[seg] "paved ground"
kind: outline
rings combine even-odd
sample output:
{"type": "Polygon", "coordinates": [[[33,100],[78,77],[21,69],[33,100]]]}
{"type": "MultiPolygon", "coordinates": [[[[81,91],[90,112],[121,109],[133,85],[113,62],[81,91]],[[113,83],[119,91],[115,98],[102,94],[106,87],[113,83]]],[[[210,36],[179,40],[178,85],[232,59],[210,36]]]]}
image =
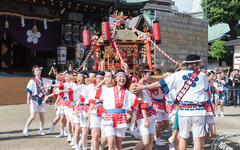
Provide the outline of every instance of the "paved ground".
{"type": "MultiPolygon", "coordinates": [[[[53,150],[57,149],[60,150],[72,150],[66,141],[66,138],[62,138],[58,139],[54,137],[59,133],[59,124],[55,128],[53,134],[42,136],[38,136],[39,122],[38,116],[32,123],[29,129],[29,137],[22,137],[22,131],[25,125],[26,120],[29,115],[29,110],[28,105],[24,104],[22,105],[18,105],[0,106],[0,113],[1,117],[0,126],[0,150],[53,150]]],[[[240,134],[240,107],[235,108],[231,106],[225,108],[225,118],[215,118],[217,130],[217,134],[215,138],[222,134],[227,135],[240,134]]],[[[235,150],[240,150],[240,136],[229,136],[224,138],[219,138],[224,142],[218,147],[223,147],[227,145],[235,150]]],[[[47,105],[46,121],[44,129],[46,133],[55,115],[54,109],[54,105],[47,105]]],[[[130,150],[139,141],[127,134],[123,142],[123,149],[130,150]]],[[[156,146],[152,149],[168,149],[168,144],[169,144],[167,140],[170,135],[170,127],[162,133],[162,141],[167,144],[164,147],[156,146]]],[[[205,145],[205,149],[210,150],[214,139],[205,145]]],[[[192,149],[192,140],[188,140],[188,149],[192,149]]],[[[220,140],[214,140],[220,143],[220,140]]]]}

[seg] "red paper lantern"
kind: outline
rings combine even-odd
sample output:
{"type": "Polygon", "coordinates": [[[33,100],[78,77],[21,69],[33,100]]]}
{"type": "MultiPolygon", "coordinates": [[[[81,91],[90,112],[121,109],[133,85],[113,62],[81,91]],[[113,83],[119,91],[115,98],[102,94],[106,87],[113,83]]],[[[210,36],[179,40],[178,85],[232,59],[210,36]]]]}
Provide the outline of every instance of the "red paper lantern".
{"type": "Polygon", "coordinates": [[[153,23],[153,31],[154,41],[158,44],[162,43],[161,42],[160,27],[159,21],[155,20],[153,23]]]}
{"type": "Polygon", "coordinates": [[[84,27],[83,34],[83,45],[85,49],[89,49],[91,45],[90,40],[90,32],[87,27],[84,27]]]}
{"type": "Polygon", "coordinates": [[[110,42],[110,27],[109,22],[102,22],[101,24],[102,34],[103,40],[105,44],[109,44],[110,42]]]}

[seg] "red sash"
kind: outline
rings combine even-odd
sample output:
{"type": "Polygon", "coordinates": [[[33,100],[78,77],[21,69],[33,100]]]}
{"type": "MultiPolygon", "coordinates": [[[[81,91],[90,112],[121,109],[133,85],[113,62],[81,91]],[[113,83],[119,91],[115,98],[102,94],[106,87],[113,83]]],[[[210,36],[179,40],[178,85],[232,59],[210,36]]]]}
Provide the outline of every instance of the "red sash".
{"type": "MultiPolygon", "coordinates": [[[[46,94],[46,92],[39,80],[35,78],[32,79],[36,82],[36,84],[39,88],[40,89],[40,93],[38,93],[38,97],[44,97],[46,94]]],[[[42,82],[42,79],[41,80],[42,82]]]]}
{"type": "Polygon", "coordinates": [[[100,98],[102,91],[102,85],[96,92],[95,99],[100,99],[100,98]]]}
{"type": "MultiPolygon", "coordinates": [[[[213,114],[215,116],[215,111],[213,107],[211,104],[209,104],[210,108],[213,114]]],[[[211,92],[209,88],[207,92],[210,101],[211,100],[211,92]]],[[[205,109],[207,110],[205,105],[205,109]]],[[[211,102],[210,103],[211,103],[211,102]]]]}
{"type": "MultiPolygon", "coordinates": [[[[124,99],[125,97],[126,89],[125,87],[121,89],[121,96],[119,101],[119,96],[118,87],[116,86],[114,86],[114,92],[115,106],[116,109],[121,109],[123,105],[124,99]]],[[[115,117],[114,118],[114,122],[113,127],[116,128],[117,128],[117,125],[119,118],[120,113],[114,113],[115,117]]]]}
{"type": "Polygon", "coordinates": [[[178,93],[176,97],[176,104],[178,105],[184,96],[190,88],[191,86],[192,85],[199,74],[200,73],[196,68],[191,75],[185,83],[181,89],[178,93]]]}
{"type": "MultiPolygon", "coordinates": [[[[64,90],[64,85],[65,84],[61,83],[60,84],[59,90],[64,90]]],[[[64,97],[64,93],[62,92],[58,94],[63,98],[64,97]]]]}
{"type": "MultiPolygon", "coordinates": [[[[178,93],[176,97],[176,105],[178,105],[184,96],[190,88],[191,86],[192,85],[199,74],[200,72],[196,69],[194,69],[193,73],[191,75],[185,83],[181,89],[178,93]]],[[[192,104],[194,105],[186,105],[178,107],[177,112],[176,110],[176,115],[175,120],[173,126],[173,131],[177,129],[178,131],[179,129],[178,117],[178,112],[179,108],[191,107],[195,106],[199,106],[201,105],[196,105],[192,104]]]]}
{"type": "Polygon", "coordinates": [[[114,92],[115,106],[116,109],[121,109],[123,105],[124,100],[126,91],[126,88],[122,88],[121,92],[121,96],[119,101],[119,95],[117,86],[114,87],[114,92]]]}
{"type": "Polygon", "coordinates": [[[159,88],[156,90],[153,90],[153,93],[152,94],[156,96],[160,93],[158,91],[160,90],[158,89],[162,90],[159,88]],[[155,91],[158,93],[155,94],[155,91]]]}
{"type": "Polygon", "coordinates": [[[154,100],[149,90],[147,90],[147,93],[150,98],[152,102],[153,105],[154,100]]]}
{"type": "MultiPolygon", "coordinates": [[[[95,97],[95,99],[100,99],[100,98],[102,91],[102,85],[97,91],[95,97]]],[[[102,106],[99,106],[98,111],[98,116],[101,117],[104,109],[103,108],[102,106]]],[[[99,102],[103,103],[103,102],[99,100],[99,102]]]]}

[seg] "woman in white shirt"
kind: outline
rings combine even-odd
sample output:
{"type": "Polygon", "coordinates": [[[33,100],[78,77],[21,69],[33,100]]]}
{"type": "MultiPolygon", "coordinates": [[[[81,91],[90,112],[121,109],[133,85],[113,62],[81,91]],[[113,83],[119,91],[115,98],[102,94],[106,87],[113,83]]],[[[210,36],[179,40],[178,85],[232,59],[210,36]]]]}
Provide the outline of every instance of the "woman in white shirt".
{"type": "Polygon", "coordinates": [[[135,109],[137,102],[137,96],[130,92],[125,86],[127,82],[127,75],[125,71],[121,69],[117,69],[115,75],[115,80],[117,84],[117,85],[112,87],[108,87],[104,85],[102,87],[102,92],[103,106],[107,113],[106,114],[103,121],[103,125],[105,130],[105,134],[107,138],[108,144],[108,149],[111,150],[117,149],[120,150],[122,149],[122,139],[124,138],[126,130],[128,126],[127,119],[127,114],[125,114],[129,111],[135,110],[135,109]]]}

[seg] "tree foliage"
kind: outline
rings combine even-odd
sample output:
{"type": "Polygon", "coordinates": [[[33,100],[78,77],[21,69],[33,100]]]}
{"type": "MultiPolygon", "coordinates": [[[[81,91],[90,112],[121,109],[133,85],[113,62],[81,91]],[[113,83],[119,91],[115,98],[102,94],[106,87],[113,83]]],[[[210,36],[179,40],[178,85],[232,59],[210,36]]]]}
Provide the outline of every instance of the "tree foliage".
{"type": "MultiPolygon", "coordinates": [[[[219,23],[225,23],[229,25],[230,29],[230,40],[236,39],[237,37],[238,23],[240,19],[240,4],[239,0],[207,0],[207,19],[210,26],[211,26],[215,25],[219,23]]],[[[202,8],[204,12],[204,17],[206,16],[206,12],[205,5],[206,0],[203,0],[201,4],[202,8]]]]}
{"type": "Polygon", "coordinates": [[[227,52],[228,51],[224,48],[226,47],[221,46],[225,43],[226,43],[226,41],[219,40],[215,41],[214,43],[212,43],[211,47],[211,51],[209,51],[209,54],[213,56],[212,57],[217,59],[218,61],[220,58],[224,58],[224,57],[227,52]]]}

